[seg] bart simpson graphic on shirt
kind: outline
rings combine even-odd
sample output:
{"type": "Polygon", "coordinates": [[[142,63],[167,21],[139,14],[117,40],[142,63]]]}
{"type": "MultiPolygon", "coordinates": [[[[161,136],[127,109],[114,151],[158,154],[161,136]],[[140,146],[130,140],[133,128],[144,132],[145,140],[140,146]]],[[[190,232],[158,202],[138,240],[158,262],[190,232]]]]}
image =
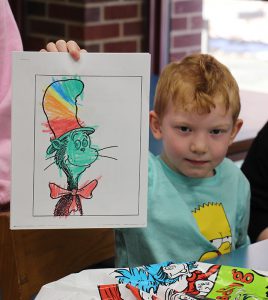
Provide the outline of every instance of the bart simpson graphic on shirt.
{"type": "Polygon", "coordinates": [[[223,207],[221,203],[207,203],[209,204],[204,204],[192,212],[194,217],[201,232],[218,250],[206,252],[200,258],[201,261],[213,258],[218,256],[224,254],[231,252],[232,244],[232,238],[231,229],[228,221],[223,207]]]}

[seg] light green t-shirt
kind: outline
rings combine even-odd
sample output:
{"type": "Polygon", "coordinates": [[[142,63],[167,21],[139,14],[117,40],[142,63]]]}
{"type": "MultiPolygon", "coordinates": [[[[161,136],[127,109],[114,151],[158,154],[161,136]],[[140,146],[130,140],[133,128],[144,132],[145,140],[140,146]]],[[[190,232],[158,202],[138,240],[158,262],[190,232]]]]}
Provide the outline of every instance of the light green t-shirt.
{"type": "Polygon", "coordinates": [[[231,251],[249,243],[247,232],[249,217],[249,208],[250,190],[248,181],[240,170],[233,162],[226,158],[216,169],[213,177],[199,179],[187,177],[172,170],[164,163],[160,157],[149,154],[148,206],[148,223],[146,228],[125,228],[116,230],[116,267],[123,267],[137,266],[170,261],[177,263],[196,260],[206,260],[231,251]]]}

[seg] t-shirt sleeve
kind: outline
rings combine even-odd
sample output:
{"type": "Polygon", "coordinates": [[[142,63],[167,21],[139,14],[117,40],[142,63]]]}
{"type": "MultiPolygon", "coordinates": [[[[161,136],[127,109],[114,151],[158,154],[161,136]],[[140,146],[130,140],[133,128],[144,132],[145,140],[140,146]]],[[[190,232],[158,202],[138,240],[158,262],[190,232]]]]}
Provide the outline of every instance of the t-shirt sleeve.
{"type": "Polygon", "coordinates": [[[236,249],[247,245],[250,244],[250,240],[248,234],[248,230],[250,211],[250,188],[248,180],[245,178],[243,174],[241,174],[242,180],[240,190],[240,194],[238,195],[239,199],[238,212],[238,237],[236,245],[236,249]]]}

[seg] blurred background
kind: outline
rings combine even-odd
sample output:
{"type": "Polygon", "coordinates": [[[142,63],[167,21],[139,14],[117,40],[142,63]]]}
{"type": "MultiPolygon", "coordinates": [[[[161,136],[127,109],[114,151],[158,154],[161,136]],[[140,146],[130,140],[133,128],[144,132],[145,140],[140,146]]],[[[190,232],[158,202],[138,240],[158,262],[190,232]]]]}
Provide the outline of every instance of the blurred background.
{"type": "Polygon", "coordinates": [[[171,59],[179,58],[191,52],[201,52],[201,37],[203,25],[203,0],[197,0],[83,0],[9,0],[21,33],[25,50],[38,50],[50,41],[55,41],[60,38],[76,40],[81,46],[92,52],[151,52],[153,59],[152,73],[157,73],[165,63],[171,59]]]}
{"type": "Polygon", "coordinates": [[[92,52],[145,52],[149,51],[152,55],[152,73],[158,74],[162,67],[168,62],[194,52],[208,52],[216,56],[231,69],[238,81],[241,88],[265,92],[268,88],[266,81],[268,69],[268,2],[253,0],[138,0],[9,0],[21,33],[25,50],[38,50],[50,41],[55,41],[60,38],[76,40],[83,47],[92,52]]]}
{"type": "Polygon", "coordinates": [[[268,78],[268,2],[264,1],[250,1],[228,0],[221,1],[209,0],[203,0],[203,18],[204,20],[202,44],[202,51],[211,53],[230,68],[238,82],[241,89],[263,92],[268,92],[268,86],[267,82],[268,78]]]}

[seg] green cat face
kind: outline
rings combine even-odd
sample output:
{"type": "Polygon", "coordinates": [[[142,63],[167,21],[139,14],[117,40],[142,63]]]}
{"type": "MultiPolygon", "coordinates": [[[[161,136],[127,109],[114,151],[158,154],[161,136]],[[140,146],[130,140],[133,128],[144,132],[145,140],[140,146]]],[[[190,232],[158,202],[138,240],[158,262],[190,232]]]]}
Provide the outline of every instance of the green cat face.
{"type": "Polygon", "coordinates": [[[94,162],[95,162],[98,157],[98,153],[97,149],[91,148],[91,140],[88,134],[87,135],[87,131],[79,130],[80,131],[75,131],[70,134],[70,137],[66,148],[65,163],[70,164],[74,166],[81,167],[88,167],[94,162]]]}
{"type": "Polygon", "coordinates": [[[59,169],[64,170],[68,170],[69,174],[76,176],[77,174],[81,174],[94,163],[97,159],[99,155],[97,146],[93,147],[92,148],[90,136],[95,130],[89,126],[84,128],[79,128],[72,131],[66,133],[62,136],[60,138],[51,140],[51,143],[46,152],[47,157],[53,157],[50,155],[54,155],[55,162],[59,169]]]}

